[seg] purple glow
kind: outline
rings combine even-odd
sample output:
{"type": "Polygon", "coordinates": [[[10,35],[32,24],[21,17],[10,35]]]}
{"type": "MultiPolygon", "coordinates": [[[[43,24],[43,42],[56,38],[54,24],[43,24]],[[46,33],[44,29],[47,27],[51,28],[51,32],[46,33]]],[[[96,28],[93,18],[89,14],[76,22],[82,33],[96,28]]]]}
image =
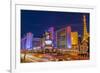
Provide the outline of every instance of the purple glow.
{"type": "Polygon", "coordinates": [[[67,48],[71,48],[72,47],[71,40],[71,27],[69,25],[66,29],[67,33],[67,48]]]}
{"type": "Polygon", "coordinates": [[[33,46],[32,45],[33,34],[29,32],[28,34],[27,32],[26,39],[26,49],[31,50],[33,46]]]}
{"type": "Polygon", "coordinates": [[[21,49],[25,49],[26,48],[25,43],[26,45],[26,37],[25,37],[21,39],[21,49]]]}
{"type": "Polygon", "coordinates": [[[55,38],[56,40],[54,29],[54,27],[50,27],[48,31],[51,32],[51,37],[53,42],[53,46],[56,47],[56,43],[55,45],[56,41],[55,38]]]}

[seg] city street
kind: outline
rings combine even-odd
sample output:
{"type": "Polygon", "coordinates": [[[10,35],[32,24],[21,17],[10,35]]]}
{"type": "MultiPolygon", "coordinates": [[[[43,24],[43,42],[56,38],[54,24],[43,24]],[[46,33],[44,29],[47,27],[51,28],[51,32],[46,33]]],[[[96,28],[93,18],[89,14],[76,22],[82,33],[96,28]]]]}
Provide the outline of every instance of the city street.
{"type": "MultiPolygon", "coordinates": [[[[52,53],[47,52],[49,53],[42,53],[44,52],[40,53],[30,53],[28,50],[26,54],[24,50],[24,52],[21,52],[21,62],[23,63],[36,62],[42,62],[55,61],[66,61],[79,60],[88,60],[89,59],[88,55],[84,53],[85,54],[81,54],[79,51],[75,50],[77,51],[73,50],[70,50],[66,52],[56,53],[58,52],[52,53]],[[62,53],[62,54],[61,55],[61,53],[62,53]],[[65,54],[64,55],[64,53],[65,53],[65,54]],[[80,53],[80,54],[79,55],[79,53],[80,53]]],[[[39,51],[40,51],[40,50],[39,49],[39,51]]],[[[50,50],[49,49],[49,51],[50,51],[50,50]]]]}

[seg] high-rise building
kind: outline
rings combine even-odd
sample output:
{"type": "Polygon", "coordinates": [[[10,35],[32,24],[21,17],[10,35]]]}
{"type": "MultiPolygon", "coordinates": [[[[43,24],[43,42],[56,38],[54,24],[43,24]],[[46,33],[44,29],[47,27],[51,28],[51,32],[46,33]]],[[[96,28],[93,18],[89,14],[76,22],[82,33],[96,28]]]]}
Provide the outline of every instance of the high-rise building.
{"type": "Polygon", "coordinates": [[[66,35],[67,39],[66,42],[67,40],[67,48],[71,48],[72,47],[71,40],[71,27],[69,26],[68,25],[66,29],[67,33],[67,37],[66,35]]]}
{"type": "Polygon", "coordinates": [[[67,44],[66,39],[67,41],[66,36],[66,28],[62,28],[56,31],[56,40],[57,48],[67,48],[67,44]]]}
{"type": "Polygon", "coordinates": [[[49,49],[53,48],[53,44],[52,35],[50,31],[46,32],[45,33],[45,39],[44,44],[44,48],[51,48],[49,49]]]}
{"type": "Polygon", "coordinates": [[[50,39],[51,39],[53,43],[53,47],[56,47],[56,39],[55,35],[56,37],[54,27],[50,27],[48,30],[48,31],[50,34],[50,39]]]}
{"type": "Polygon", "coordinates": [[[78,32],[71,32],[71,41],[72,45],[78,45],[78,32]]]}
{"type": "Polygon", "coordinates": [[[21,49],[26,49],[26,37],[23,37],[21,40],[21,49]]]}
{"type": "Polygon", "coordinates": [[[57,48],[72,48],[71,35],[71,26],[66,26],[68,27],[62,28],[56,31],[56,38],[57,48]]]}
{"type": "Polygon", "coordinates": [[[32,40],[33,42],[33,34],[30,32],[26,34],[26,49],[28,50],[32,50],[33,44],[32,40]]]}

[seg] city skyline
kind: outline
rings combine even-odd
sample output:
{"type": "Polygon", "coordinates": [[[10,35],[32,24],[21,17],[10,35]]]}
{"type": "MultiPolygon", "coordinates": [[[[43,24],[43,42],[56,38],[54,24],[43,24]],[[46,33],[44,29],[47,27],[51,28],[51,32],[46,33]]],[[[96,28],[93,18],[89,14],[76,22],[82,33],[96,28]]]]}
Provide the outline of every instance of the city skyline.
{"type": "Polygon", "coordinates": [[[90,48],[89,44],[90,44],[89,26],[90,22],[89,24],[90,17],[89,13],[85,13],[67,12],[63,12],[47,11],[43,11],[25,10],[21,10],[21,48],[21,55],[20,59],[21,63],[38,62],[58,61],[63,61],[80,60],[89,60],[90,58],[90,48]]]}
{"type": "Polygon", "coordinates": [[[21,10],[21,37],[23,37],[26,33],[31,32],[33,33],[35,37],[40,37],[38,38],[42,37],[42,33],[43,35],[45,31],[50,27],[54,27],[56,31],[57,30],[60,29],[66,26],[71,26],[72,30],[73,31],[77,31],[79,34],[80,35],[84,34],[83,33],[83,26],[82,28],[83,24],[83,15],[85,15],[87,20],[86,22],[87,24],[87,30],[89,33],[89,13],[84,13],[68,12],[64,12],[48,11],[43,11],[27,10],[21,10]]]}

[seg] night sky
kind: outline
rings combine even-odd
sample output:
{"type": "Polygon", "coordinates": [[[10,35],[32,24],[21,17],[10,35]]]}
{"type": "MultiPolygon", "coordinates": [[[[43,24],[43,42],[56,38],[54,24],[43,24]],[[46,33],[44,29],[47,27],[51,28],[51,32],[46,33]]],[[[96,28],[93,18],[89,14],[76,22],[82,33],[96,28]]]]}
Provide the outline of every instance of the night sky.
{"type": "Polygon", "coordinates": [[[72,29],[72,31],[78,31],[78,32],[81,36],[83,32],[83,15],[86,15],[87,27],[88,33],[89,31],[89,13],[83,13],[85,12],[81,13],[79,13],[73,12],[75,13],[69,12],[63,12],[47,11],[43,11],[27,10],[21,10],[21,37],[22,37],[28,32],[32,32],[34,35],[34,37],[41,37],[46,30],[50,27],[54,27],[56,31],[57,30],[59,29],[67,26],[70,25],[72,29]]]}

